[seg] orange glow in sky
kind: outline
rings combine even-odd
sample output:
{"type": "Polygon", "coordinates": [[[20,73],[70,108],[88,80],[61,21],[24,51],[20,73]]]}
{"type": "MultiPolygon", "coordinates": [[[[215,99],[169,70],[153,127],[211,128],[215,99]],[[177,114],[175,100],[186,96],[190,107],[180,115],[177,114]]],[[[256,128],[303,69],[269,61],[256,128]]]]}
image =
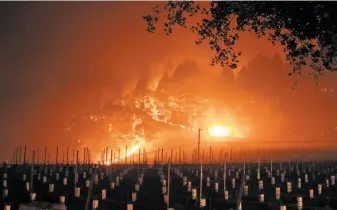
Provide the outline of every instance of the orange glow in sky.
{"type": "Polygon", "coordinates": [[[230,134],[230,128],[225,126],[217,125],[213,125],[215,126],[210,127],[208,131],[210,135],[210,136],[217,137],[222,137],[229,136],[230,134]]]}
{"type": "MultiPolygon", "coordinates": [[[[235,52],[242,52],[238,69],[234,70],[217,65],[213,67],[209,65],[215,52],[210,49],[208,43],[196,46],[197,35],[182,27],[175,27],[172,35],[168,37],[164,31],[164,24],[158,24],[158,30],[153,34],[146,31],[146,23],[141,17],[150,13],[157,4],[165,5],[165,2],[98,2],[94,4],[67,4],[50,2],[42,4],[37,3],[21,5],[9,4],[5,11],[19,11],[18,14],[9,12],[0,20],[5,33],[0,33],[1,52],[7,56],[0,56],[1,66],[5,72],[0,83],[3,87],[1,109],[1,132],[4,146],[0,150],[0,160],[11,160],[19,145],[27,145],[27,155],[39,151],[39,161],[44,161],[43,148],[47,147],[47,160],[54,163],[56,152],[59,156],[68,151],[80,151],[79,158],[83,157],[83,145],[89,149],[90,161],[102,161],[101,149],[107,146],[113,151],[114,157],[108,156],[108,163],[123,162],[130,157],[137,156],[140,148],[145,151],[146,159],[152,160],[159,148],[176,152],[182,150],[185,158],[191,158],[198,135],[198,127],[202,129],[202,140],[206,149],[210,145],[226,142],[223,147],[254,148],[261,149],[262,142],[271,140],[277,143],[263,143],[265,147],[279,148],[281,142],[283,147],[291,147],[282,141],[297,143],[300,148],[308,144],[314,148],[321,147],[326,139],[325,147],[336,147],[337,125],[337,98],[335,94],[337,87],[337,72],[325,72],[318,85],[304,73],[303,77],[288,77],[292,67],[285,58],[283,47],[280,43],[273,44],[268,40],[268,36],[259,38],[252,32],[242,32],[235,48],[235,52]],[[20,54],[32,51],[36,52],[27,57],[20,54]],[[231,136],[240,143],[229,143],[231,136]],[[245,137],[247,141],[241,144],[240,137],[245,137]],[[294,81],[298,82],[294,88],[294,81]],[[116,151],[120,158],[116,158],[116,151]]],[[[161,17],[167,16],[161,12],[161,17]]],[[[195,16],[197,22],[199,17],[195,16]]]]}

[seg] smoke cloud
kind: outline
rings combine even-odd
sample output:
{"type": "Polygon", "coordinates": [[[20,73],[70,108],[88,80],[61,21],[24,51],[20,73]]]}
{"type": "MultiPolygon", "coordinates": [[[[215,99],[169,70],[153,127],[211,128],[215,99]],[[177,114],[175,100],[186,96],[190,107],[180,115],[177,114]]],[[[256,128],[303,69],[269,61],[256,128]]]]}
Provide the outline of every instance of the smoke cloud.
{"type": "MultiPolygon", "coordinates": [[[[243,53],[238,71],[234,71],[217,67],[210,67],[211,53],[207,45],[194,46],[195,34],[183,29],[175,29],[173,35],[168,37],[159,29],[154,35],[145,31],[146,26],[141,17],[149,12],[156,3],[142,2],[22,2],[2,2],[0,9],[0,53],[1,75],[0,80],[2,139],[10,148],[20,145],[29,144],[29,150],[47,143],[51,147],[58,145],[76,145],[80,133],[64,134],[49,133],[51,128],[63,128],[68,126],[72,116],[82,114],[87,116],[86,110],[95,110],[110,103],[118,111],[125,98],[148,91],[168,88],[179,93],[184,91],[197,93],[205,97],[209,95],[237,112],[245,123],[253,123],[255,119],[247,117],[241,110],[249,97],[249,103],[261,98],[265,107],[260,114],[274,113],[278,110],[291,113],[289,118],[291,122],[284,123],[279,116],[269,115],[271,119],[282,121],[277,128],[281,127],[286,131],[284,124],[298,125],[305,121],[312,124],[302,127],[319,126],[317,113],[324,113],[321,108],[318,96],[310,82],[300,82],[295,92],[291,90],[292,79],[287,76],[288,66],[284,62],[281,46],[272,46],[267,39],[258,40],[252,33],[243,33],[236,48],[243,53]],[[273,103],[282,100],[281,104],[273,103]],[[311,115],[310,119],[303,118],[311,115]],[[275,56],[269,57],[265,54],[275,56]]],[[[335,88],[335,74],[321,84],[327,88],[335,88]]],[[[333,109],[337,99],[324,98],[329,101],[325,110],[333,109]]],[[[8,149],[0,154],[4,157],[10,157],[12,149],[8,149]]],[[[91,138],[102,138],[103,133],[93,132],[91,138]]],[[[86,126],[85,130],[95,128],[86,126]]],[[[105,128],[96,128],[101,131],[105,128]]]]}

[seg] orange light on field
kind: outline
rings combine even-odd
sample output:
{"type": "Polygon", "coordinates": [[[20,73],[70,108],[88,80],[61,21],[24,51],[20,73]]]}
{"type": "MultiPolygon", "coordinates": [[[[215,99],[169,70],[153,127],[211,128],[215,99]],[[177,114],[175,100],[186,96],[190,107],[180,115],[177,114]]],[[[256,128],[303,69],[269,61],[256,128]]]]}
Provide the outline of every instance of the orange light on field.
{"type": "Polygon", "coordinates": [[[208,131],[210,136],[219,137],[225,137],[230,135],[230,131],[229,127],[217,125],[215,125],[210,128],[209,129],[208,131]]]}

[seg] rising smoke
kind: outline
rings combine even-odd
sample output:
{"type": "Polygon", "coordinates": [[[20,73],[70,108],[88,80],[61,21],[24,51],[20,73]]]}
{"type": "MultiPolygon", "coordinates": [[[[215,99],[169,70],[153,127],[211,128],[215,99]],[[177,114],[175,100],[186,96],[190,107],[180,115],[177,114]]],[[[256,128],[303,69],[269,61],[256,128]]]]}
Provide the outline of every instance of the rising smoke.
{"type": "MultiPolygon", "coordinates": [[[[175,98],[186,105],[185,110],[192,112],[192,104],[200,104],[201,109],[199,119],[189,122],[188,115],[171,116],[179,124],[188,124],[192,127],[202,126],[213,120],[231,124],[253,135],[264,135],[270,138],[283,135],[295,126],[302,130],[297,138],[304,134],[308,136],[320,135],[334,129],[336,125],[330,112],[337,103],[330,95],[319,95],[313,83],[300,81],[295,92],[291,90],[292,80],[286,75],[290,67],[282,62],[283,57],[258,55],[263,54],[283,53],[280,46],[273,47],[267,40],[253,40],[252,35],[248,33],[241,36],[237,47],[243,54],[239,70],[235,72],[235,80],[232,71],[210,66],[211,54],[206,46],[196,47],[193,42],[195,35],[185,30],[176,29],[171,37],[166,37],[162,31],[151,35],[145,31],[146,26],[141,18],[152,7],[151,3],[126,3],[104,2],[92,4],[87,2],[77,3],[60,3],[52,2],[38,3],[31,2],[19,4],[8,3],[3,8],[1,23],[1,75],[2,119],[4,138],[13,147],[29,143],[31,148],[44,146],[47,140],[49,147],[64,145],[75,147],[84,144],[88,141],[104,145],[109,137],[109,131],[115,135],[130,134],[135,116],[142,118],[146,124],[137,126],[137,130],[147,125],[149,138],[169,141],[170,135],[179,136],[168,130],[170,126],[158,125],[144,112],[134,108],[134,102],[145,95],[154,96],[162,103],[174,102],[175,98]],[[327,105],[321,110],[321,100],[328,101],[327,105]],[[100,119],[105,115],[104,122],[89,119],[100,119]]],[[[335,88],[334,75],[327,77],[332,81],[324,81],[320,87],[330,90],[335,88]]]]}

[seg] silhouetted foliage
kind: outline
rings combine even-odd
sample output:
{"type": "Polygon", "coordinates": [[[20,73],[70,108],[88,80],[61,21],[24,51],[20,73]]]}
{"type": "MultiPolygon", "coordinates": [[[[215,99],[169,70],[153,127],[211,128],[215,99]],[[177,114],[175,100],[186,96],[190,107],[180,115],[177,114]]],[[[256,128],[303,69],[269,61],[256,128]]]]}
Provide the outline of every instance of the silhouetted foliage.
{"type": "Polygon", "coordinates": [[[312,75],[317,78],[324,70],[337,71],[336,60],[336,50],[337,46],[336,42],[337,8],[337,2],[258,2],[252,1],[242,2],[226,1],[205,3],[210,6],[204,9],[199,3],[187,1],[176,2],[170,1],[163,8],[157,7],[153,8],[154,14],[142,17],[148,24],[148,32],[154,32],[159,22],[159,13],[165,11],[167,14],[164,21],[165,31],[168,35],[172,33],[172,27],[177,25],[190,29],[199,35],[196,44],[200,44],[205,41],[208,41],[210,47],[215,53],[211,63],[212,65],[219,64],[222,66],[228,66],[234,69],[237,67],[241,53],[235,51],[234,46],[239,38],[239,33],[246,31],[253,31],[258,37],[267,36],[272,43],[280,42],[284,49],[287,59],[293,67],[291,74],[301,73],[302,67],[308,65],[314,70],[312,75]],[[189,27],[186,23],[188,19],[199,14],[202,16],[202,20],[196,24],[189,27]]]}

